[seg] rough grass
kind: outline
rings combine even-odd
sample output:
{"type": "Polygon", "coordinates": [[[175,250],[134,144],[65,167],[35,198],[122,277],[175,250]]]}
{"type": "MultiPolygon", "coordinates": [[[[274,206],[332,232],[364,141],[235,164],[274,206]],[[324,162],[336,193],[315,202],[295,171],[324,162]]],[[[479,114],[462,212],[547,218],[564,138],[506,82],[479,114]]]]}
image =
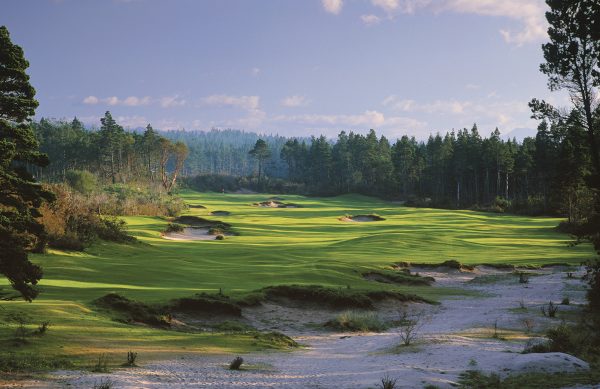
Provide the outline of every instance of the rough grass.
{"type": "Polygon", "coordinates": [[[388,327],[386,325],[375,312],[346,311],[338,315],[333,319],[324,324],[329,328],[341,331],[364,332],[370,331],[375,332],[379,332],[384,330],[388,327]]]}
{"type": "MultiPolygon", "coordinates": [[[[414,295],[433,300],[443,295],[465,292],[425,286],[373,282],[363,278],[362,273],[380,270],[393,262],[440,263],[451,258],[465,265],[489,263],[539,266],[550,263],[578,264],[594,255],[589,244],[569,247],[570,236],[554,229],[561,219],[527,217],[462,211],[410,208],[363,196],[351,195],[328,198],[310,198],[288,195],[285,200],[303,207],[278,209],[250,206],[254,202],[264,201],[268,194],[244,195],[182,191],[182,197],[191,207],[183,221],[217,223],[219,219],[208,214],[211,209],[229,210],[235,217],[235,229],[239,236],[229,236],[223,241],[175,241],[162,239],[161,234],[169,222],[159,217],[125,217],[129,232],[144,244],[133,245],[99,242],[80,252],[49,250],[48,254],[30,256],[44,268],[44,277],[40,282],[41,295],[31,304],[15,300],[1,303],[8,312],[23,311],[40,320],[53,322],[51,331],[17,350],[46,356],[59,350],[89,364],[89,354],[109,353],[119,360],[130,350],[136,350],[145,360],[168,353],[197,352],[243,353],[261,348],[263,343],[248,334],[184,333],[115,322],[111,316],[97,310],[91,302],[112,292],[150,306],[203,293],[214,294],[221,290],[240,306],[257,304],[264,296],[260,289],[274,285],[319,285],[325,288],[373,293],[368,299],[390,293],[399,296],[414,295]],[[376,223],[342,223],[337,220],[340,215],[378,214],[387,219],[376,223]],[[193,207],[201,204],[207,208],[193,207]]],[[[0,324],[0,338],[9,338],[14,332],[14,326],[0,324]]],[[[9,288],[3,278],[0,287],[9,288]]],[[[8,353],[13,349],[1,348],[8,353]]]]}
{"type": "Polygon", "coordinates": [[[371,271],[363,272],[362,276],[367,279],[379,282],[395,284],[412,285],[419,285],[426,286],[430,284],[435,281],[433,277],[423,277],[415,274],[411,274],[407,272],[402,271],[382,270],[375,270],[371,271]]]}

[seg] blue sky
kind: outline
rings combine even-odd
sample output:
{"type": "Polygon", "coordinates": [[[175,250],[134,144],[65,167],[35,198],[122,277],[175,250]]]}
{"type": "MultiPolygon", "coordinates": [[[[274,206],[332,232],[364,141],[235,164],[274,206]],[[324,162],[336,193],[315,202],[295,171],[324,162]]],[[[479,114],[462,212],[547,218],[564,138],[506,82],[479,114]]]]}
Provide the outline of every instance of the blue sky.
{"type": "Polygon", "coordinates": [[[0,24],[8,26],[13,41],[23,47],[31,65],[29,72],[40,102],[37,117],[71,118],[75,115],[88,124],[96,124],[107,109],[126,127],[140,127],[149,123],[160,129],[192,129],[231,128],[286,135],[324,134],[333,138],[340,130],[366,132],[371,127],[391,138],[407,134],[423,139],[433,132],[469,127],[476,121],[481,133],[488,134],[497,126],[505,135],[516,129],[535,128],[526,103],[533,97],[545,98],[559,105],[567,104],[564,95],[551,94],[538,67],[542,59],[540,46],[546,39],[545,4],[539,0],[80,0],[0,0],[0,24]]]}

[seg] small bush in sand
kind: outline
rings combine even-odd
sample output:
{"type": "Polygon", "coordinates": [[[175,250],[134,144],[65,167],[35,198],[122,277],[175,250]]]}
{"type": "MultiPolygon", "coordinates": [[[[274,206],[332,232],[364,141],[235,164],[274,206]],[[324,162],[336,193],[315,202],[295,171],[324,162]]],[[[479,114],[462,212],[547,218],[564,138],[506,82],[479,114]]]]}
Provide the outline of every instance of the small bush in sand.
{"type": "Polygon", "coordinates": [[[519,304],[519,308],[524,310],[526,309],[526,305],[524,299],[520,299],[518,302],[519,304]]]}
{"type": "Polygon", "coordinates": [[[564,297],[561,302],[562,305],[570,305],[570,298],[567,296],[568,297],[564,297]]]}
{"type": "Polygon", "coordinates": [[[113,382],[109,380],[101,380],[101,381],[93,386],[94,389],[109,389],[113,388],[113,382]]]}
{"type": "Polygon", "coordinates": [[[378,388],[383,389],[392,389],[396,388],[397,379],[393,379],[387,375],[386,376],[382,378],[378,388]]]}
{"type": "Polygon", "coordinates": [[[230,362],[229,367],[230,370],[240,370],[241,366],[242,365],[244,361],[243,358],[238,356],[233,360],[230,362]]]}
{"type": "Polygon", "coordinates": [[[220,234],[216,236],[215,239],[216,240],[222,240],[226,239],[224,237],[224,235],[220,234]]]}
{"type": "Polygon", "coordinates": [[[122,365],[125,367],[135,367],[137,366],[135,362],[137,358],[138,353],[137,352],[129,351],[127,354],[127,361],[122,365]]]}
{"type": "Polygon", "coordinates": [[[574,273],[572,272],[567,272],[567,278],[571,279],[574,278],[574,273]]]}
{"type": "Polygon", "coordinates": [[[556,305],[551,301],[546,305],[541,306],[541,311],[543,315],[543,316],[552,318],[556,317],[556,314],[558,310],[558,306],[556,305]]]}
{"type": "Polygon", "coordinates": [[[407,346],[411,345],[418,336],[418,333],[424,323],[424,312],[410,313],[406,310],[402,310],[399,314],[398,327],[398,332],[402,345],[407,346]]]}
{"type": "Polygon", "coordinates": [[[92,373],[93,372],[105,373],[108,372],[108,356],[105,354],[101,354],[98,358],[98,359],[96,363],[92,369],[92,373]]]}
{"type": "Polygon", "coordinates": [[[325,326],[339,330],[354,331],[372,331],[377,332],[385,330],[386,326],[380,319],[376,313],[371,312],[347,311],[340,314],[334,319],[327,322],[325,326]]]}

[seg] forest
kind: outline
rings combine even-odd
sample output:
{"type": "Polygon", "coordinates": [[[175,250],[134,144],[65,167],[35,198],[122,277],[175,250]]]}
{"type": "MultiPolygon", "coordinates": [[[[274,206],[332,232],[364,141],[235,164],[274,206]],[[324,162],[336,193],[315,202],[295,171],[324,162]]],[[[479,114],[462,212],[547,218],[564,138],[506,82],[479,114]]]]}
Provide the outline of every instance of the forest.
{"type": "Polygon", "coordinates": [[[100,128],[85,128],[76,117],[71,122],[42,119],[33,125],[42,149],[52,161],[48,167],[37,170],[39,178],[50,181],[63,181],[70,170],[96,171],[100,181],[124,183],[146,181],[163,183],[167,191],[178,174],[185,176],[186,183],[199,190],[232,191],[245,187],[257,190],[314,195],[335,195],[347,193],[359,193],[404,201],[411,205],[450,208],[467,208],[538,215],[562,215],[573,221],[579,221],[593,202],[593,195],[585,184],[584,177],[589,174],[591,161],[581,117],[574,110],[568,117],[551,122],[541,121],[535,138],[504,140],[497,128],[487,136],[482,135],[474,123],[473,128],[432,135],[425,142],[406,135],[391,141],[371,130],[366,135],[342,131],[334,141],[325,137],[289,138],[278,136],[266,136],[234,130],[190,131],[156,131],[150,125],[143,131],[125,131],[108,115],[100,128]],[[266,144],[266,154],[259,156],[249,153],[260,139],[266,144]],[[264,164],[264,178],[257,180],[259,163],[264,164]],[[109,134],[110,125],[118,129],[115,136],[109,134]],[[113,141],[109,136],[121,137],[113,141]],[[164,177],[172,172],[173,178],[164,177]]]}

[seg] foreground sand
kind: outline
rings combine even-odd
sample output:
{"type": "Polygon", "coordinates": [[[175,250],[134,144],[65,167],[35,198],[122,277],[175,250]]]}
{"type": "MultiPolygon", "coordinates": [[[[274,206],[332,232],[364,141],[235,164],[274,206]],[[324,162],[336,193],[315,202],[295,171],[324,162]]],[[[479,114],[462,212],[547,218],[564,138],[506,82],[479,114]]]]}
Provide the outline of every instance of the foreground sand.
{"type": "Polygon", "coordinates": [[[402,308],[424,313],[419,335],[413,346],[398,347],[400,341],[397,329],[391,329],[383,333],[333,333],[300,323],[300,318],[317,323],[333,315],[330,311],[302,308],[288,308],[272,305],[244,312],[250,322],[259,328],[282,330],[307,347],[293,352],[277,352],[243,355],[248,370],[231,371],[226,368],[233,355],[209,356],[186,356],[175,359],[145,364],[142,357],[140,368],[121,369],[108,374],[67,371],[54,372],[52,381],[28,383],[29,387],[90,387],[109,380],[115,388],[170,388],[189,387],[240,388],[244,387],[267,388],[361,388],[376,387],[381,378],[387,375],[398,379],[397,387],[416,388],[431,384],[445,388],[456,382],[461,372],[474,369],[504,375],[530,371],[576,371],[588,369],[587,363],[565,354],[520,354],[528,340],[532,338],[526,331],[526,318],[536,333],[560,323],[562,314],[568,311],[580,309],[577,305],[584,304],[584,285],[578,278],[567,278],[563,269],[555,268],[535,271],[528,284],[520,284],[509,272],[488,268],[478,268],[473,272],[460,272],[448,269],[412,269],[437,278],[436,286],[458,287],[477,292],[477,297],[463,297],[443,300],[439,306],[416,304],[404,306],[387,302],[379,307],[379,315],[392,320],[402,308]],[[560,305],[557,319],[544,317],[539,308],[550,301],[557,302],[568,296],[572,305],[560,305]],[[493,337],[493,323],[497,323],[500,340],[493,337]],[[470,281],[479,276],[487,276],[485,282],[470,281]],[[522,303],[527,309],[518,309],[522,303]]]}

